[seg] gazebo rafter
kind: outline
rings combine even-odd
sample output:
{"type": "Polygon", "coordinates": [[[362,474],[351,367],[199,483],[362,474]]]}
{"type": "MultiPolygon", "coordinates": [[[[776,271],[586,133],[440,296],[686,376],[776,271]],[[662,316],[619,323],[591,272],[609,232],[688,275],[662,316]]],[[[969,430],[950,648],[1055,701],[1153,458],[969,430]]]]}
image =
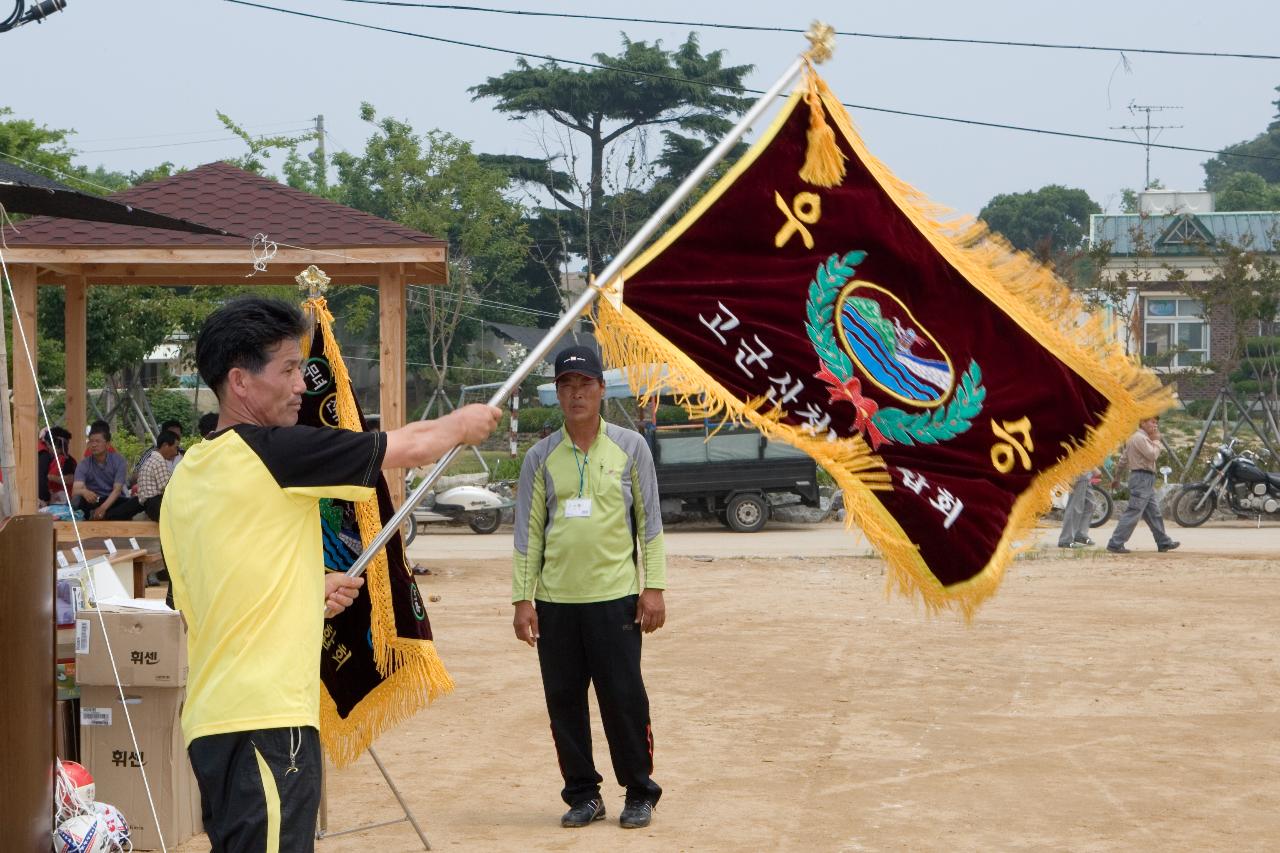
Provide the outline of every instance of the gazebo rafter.
{"type": "MultiPolygon", "coordinates": [[[[249,238],[206,235],[48,217],[33,217],[6,234],[5,257],[13,284],[17,318],[33,339],[37,328],[37,288],[45,285],[65,288],[66,394],[65,421],[73,436],[72,455],[83,454],[87,403],[86,365],[88,288],[92,286],[163,286],[294,285],[294,278],[312,263],[324,270],[334,285],[377,285],[379,296],[380,373],[380,413],[382,429],[401,427],[406,420],[405,347],[405,291],[409,284],[435,285],[447,282],[447,241],[292,188],[224,163],[214,163],[115,194],[110,198],[243,235],[263,234],[279,247],[263,270],[255,271],[249,238]]],[[[32,368],[24,349],[16,344],[12,351],[17,513],[36,511],[36,438],[40,427],[32,368]]],[[[148,535],[149,527],[115,522],[102,527],[126,535],[148,535]]],[[[394,499],[403,499],[403,481],[393,474],[387,477],[394,499]]]]}

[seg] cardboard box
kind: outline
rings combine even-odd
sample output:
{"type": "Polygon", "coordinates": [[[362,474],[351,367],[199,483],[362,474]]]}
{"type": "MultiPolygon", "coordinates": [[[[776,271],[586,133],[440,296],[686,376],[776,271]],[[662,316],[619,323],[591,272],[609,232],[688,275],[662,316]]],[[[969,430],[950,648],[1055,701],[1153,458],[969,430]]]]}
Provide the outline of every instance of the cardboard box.
{"type": "Polygon", "coordinates": [[[170,610],[135,610],[104,604],[98,611],[78,611],[76,631],[77,682],[82,685],[115,686],[116,680],[102,635],[104,622],[122,685],[132,687],[177,687],[185,685],[188,671],[186,634],[180,613],[170,610]]]}
{"type": "Polygon", "coordinates": [[[134,747],[117,687],[85,686],[81,687],[81,762],[95,778],[95,800],[116,806],[129,822],[133,850],[160,850],[160,835],[170,850],[201,831],[199,792],[182,739],[180,713],[185,689],[125,687],[125,698],[138,742],[134,747]],[[156,806],[159,823],[153,818],[143,782],[143,768],[156,806]]]}

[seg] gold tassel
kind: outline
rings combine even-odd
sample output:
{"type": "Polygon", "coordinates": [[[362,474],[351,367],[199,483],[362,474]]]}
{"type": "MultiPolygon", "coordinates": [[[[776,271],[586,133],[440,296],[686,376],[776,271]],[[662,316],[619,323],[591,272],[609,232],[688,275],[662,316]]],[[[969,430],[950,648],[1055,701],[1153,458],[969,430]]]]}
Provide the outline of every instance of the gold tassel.
{"type": "Polygon", "coordinates": [[[846,173],[846,155],[839,149],[834,131],[826,121],[824,108],[818,86],[818,76],[810,62],[806,74],[806,90],[805,99],[809,109],[809,127],[807,133],[806,159],[798,174],[801,179],[815,186],[830,187],[841,185],[846,173]]]}
{"type": "MultiPolygon", "coordinates": [[[[329,758],[339,767],[349,764],[383,732],[454,689],[454,683],[439,658],[433,642],[397,636],[391,595],[390,568],[384,548],[370,562],[365,573],[371,608],[371,628],[375,666],[384,681],[358,704],[344,720],[326,689],[321,690],[321,742],[329,758]]],[[[362,427],[350,379],[332,330],[333,317],[323,297],[313,297],[302,305],[321,329],[325,357],[327,356],[338,391],[337,405],[339,428],[357,431],[362,427]]],[[[366,547],[381,530],[382,522],[376,496],[354,505],[362,540],[366,547]]],[[[303,354],[309,354],[310,337],[304,338],[303,354]]],[[[408,573],[407,565],[399,568],[408,573]]]]}

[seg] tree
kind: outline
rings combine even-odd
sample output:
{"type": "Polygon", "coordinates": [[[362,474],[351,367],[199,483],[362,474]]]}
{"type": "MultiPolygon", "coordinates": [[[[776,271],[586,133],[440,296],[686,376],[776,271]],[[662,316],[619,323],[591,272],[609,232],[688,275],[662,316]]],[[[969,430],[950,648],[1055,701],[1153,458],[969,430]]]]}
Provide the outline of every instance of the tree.
{"type": "MultiPolygon", "coordinates": [[[[1252,172],[1258,174],[1268,183],[1280,183],[1280,98],[1272,102],[1276,109],[1276,114],[1267,129],[1250,140],[1234,144],[1223,149],[1223,153],[1215,156],[1203,164],[1206,176],[1205,188],[1212,191],[1221,190],[1231,175],[1241,172],[1252,172]],[[1247,157],[1233,155],[1253,155],[1247,157]]],[[[1275,90],[1280,93],[1280,85],[1275,90]]]]}
{"type": "Polygon", "coordinates": [[[421,321],[420,334],[409,335],[410,357],[428,360],[437,388],[443,385],[460,344],[476,335],[474,326],[465,333],[462,321],[472,314],[485,312],[474,305],[477,298],[520,305],[529,289],[517,278],[528,259],[530,242],[522,206],[507,197],[508,177],[506,171],[481,162],[468,143],[439,129],[418,135],[409,124],[390,117],[379,119],[371,104],[361,106],[361,117],[376,127],[361,157],[343,153],[334,156],[338,177],[334,190],[336,200],[365,211],[449,239],[449,285],[427,288],[411,300],[421,321]]]}
{"type": "Polygon", "coordinates": [[[1053,261],[1065,253],[1078,251],[1083,245],[1088,234],[1090,214],[1101,213],[1101,208],[1081,189],[1072,189],[1059,185],[1049,185],[1032,192],[996,195],[978,214],[993,230],[1003,235],[1014,247],[1032,254],[1042,261],[1053,261]]]}
{"type": "Polygon", "coordinates": [[[1269,183],[1259,174],[1252,172],[1236,172],[1226,177],[1222,182],[1216,194],[1215,209],[1219,211],[1265,211],[1280,210],[1280,183],[1269,183]]]}
{"type": "Polygon", "coordinates": [[[652,186],[660,171],[690,160],[689,149],[704,150],[732,127],[732,119],[750,106],[750,99],[735,95],[752,66],[725,66],[723,50],[702,54],[695,34],[673,51],[664,50],[659,40],[651,44],[622,36],[622,52],[616,56],[598,52],[593,58],[606,68],[569,70],[552,61],[534,67],[521,58],[514,69],[470,89],[475,99],[494,98],[500,111],[520,120],[543,119],[561,133],[557,139],[542,133],[544,157],[524,162],[514,174],[538,185],[563,213],[564,228],[571,251],[585,257],[590,273],[598,273],[629,235],[637,204],[648,205],[642,191],[652,186]],[[650,159],[651,133],[661,129],[664,139],[664,156],[650,159]]]}

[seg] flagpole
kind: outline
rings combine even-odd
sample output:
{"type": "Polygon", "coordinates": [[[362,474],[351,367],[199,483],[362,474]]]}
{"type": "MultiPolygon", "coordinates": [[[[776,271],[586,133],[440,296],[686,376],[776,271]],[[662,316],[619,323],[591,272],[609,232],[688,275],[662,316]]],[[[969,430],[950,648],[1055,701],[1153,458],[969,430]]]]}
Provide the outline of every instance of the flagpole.
{"type": "MultiPolygon", "coordinates": [[[[701,182],[755,124],[774,102],[802,73],[809,59],[807,54],[796,58],[777,80],[718,143],[618,253],[601,273],[596,282],[587,287],[559,320],[529,352],[512,374],[488,401],[489,405],[500,406],[546,356],[575,320],[590,307],[600,292],[605,289],[664,223],[695,190],[701,182]]],[[[352,578],[361,575],[376,554],[399,528],[461,449],[460,445],[454,447],[438,460],[433,468],[377,535],[366,547],[347,572],[352,578]]]]}

